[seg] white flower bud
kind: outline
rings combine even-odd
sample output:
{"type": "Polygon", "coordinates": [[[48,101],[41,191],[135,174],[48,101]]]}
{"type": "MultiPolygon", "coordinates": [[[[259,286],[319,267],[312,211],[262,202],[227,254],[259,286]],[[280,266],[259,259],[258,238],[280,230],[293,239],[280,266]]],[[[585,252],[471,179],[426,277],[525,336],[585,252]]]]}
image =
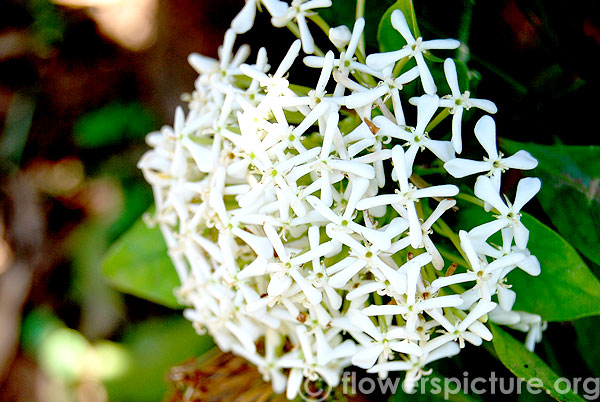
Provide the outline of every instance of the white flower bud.
{"type": "Polygon", "coordinates": [[[334,28],[330,28],[328,36],[332,43],[338,48],[344,48],[350,41],[352,34],[349,28],[345,25],[341,25],[334,28]]]}

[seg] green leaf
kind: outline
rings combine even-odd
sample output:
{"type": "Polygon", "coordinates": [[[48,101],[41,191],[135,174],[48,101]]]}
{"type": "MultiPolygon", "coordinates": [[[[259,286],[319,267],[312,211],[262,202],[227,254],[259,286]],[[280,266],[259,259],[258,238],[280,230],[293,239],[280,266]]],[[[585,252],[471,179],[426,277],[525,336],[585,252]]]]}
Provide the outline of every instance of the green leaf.
{"type": "Polygon", "coordinates": [[[522,310],[538,314],[548,321],[565,321],[600,314],[600,283],[573,247],[557,233],[530,215],[524,212],[521,221],[530,231],[529,250],[539,259],[541,266],[541,274],[535,278],[520,270],[516,270],[509,274],[509,281],[518,295],[515,305],[515,310],[522,310]]]}
{"type": "Polygon", "coordinates": [[[557,381],[561,378],[540,358],[535,354],[526,349],[524,345],[515,339],[509,334],[496,326],[492,325],[493,341],[493,345],[499,359],[514,375],[526,381],[530,382],[529,387],[540,386],[552,396],[556,400],[568,402],[582,402],[586,400],[570,390],[566,393],[564,381],[557,381]]]}
{"type": "Polygon", "coordinates": [[[379,22],[377,37],[379,45],[379,50],[382,52],[387,52],[400,49],[407,43],[400,33],[392,26],[391,19],[391,14],[396,10],[401,10],[406,18],[414,37],[417,38],[421,36],[419,30],[412,0],[399,0],[390,7],[387,10],[379,22]]]}
{"type": "Polygon", "coordinates": [[[433,62],[440,63],[442,63],[446,60],[432,54],[430,51],[424,51],[423,54],[425,58],[433,62]]]}
{"type": "MultiPolygon", "coordinates": [[[[352,30],[355,21],[356,13],[356,1],[344,0],[332,0],[332,7],[318,9],[319,14],[332,28],[340,25],[345,25],[352,30]]],[[[382,15],[393,2],[393,0],[379,0],[375,1],[371,0],[366,2],[365,13],[365,27],[364,32],[366,45],[373,48],[377,48],[377,28],[382,15]]]]}
{"type": "MultiPolygon", "coordinates": [[[[508,276],[508,282],[517,293],[517,297],[514,309],[538,314],[548,321],[567,321],[588,316],[600,315],[600,283],[573,247],[557,233],[527,213],[523,213],[521,220],[530,232],[528,248],[539,260],[541,267],[541,274],[535,278],[519,269],[513,270],[508,276]]],[[[480,207],[465,204],[460,202],[459,226],[468,230],[481,224],[492,220],[492,213],[487,213],[480,207]]],[[[501,244],[500,234],[495,234],[489,242],[496,244],[501,244]]]]}
{"type": "Polygon", "coordinates": [[[530,174],[540,177],[543,183],[542,189],[538,195],[538,200],[560,233],[584,255],[595,263],[600,265],[600,196],[600,146],[541,145],[532,143],[522,143],[502,139],[500,143],[501,147],[510,153],[514,153],[521,149],[528,151],[539,161],[539,165],[530,174]]]}
{"type": "Polygon", "coordinates": [[[117,144],[122,141],[140,138],[144,137],[155,126],[154,118],[141,104],[136,102],[128,104],[114,102],[96,111],[88,113],[76,122],[73,135],[76,145],[83,148],[93,148],[117,144]]]}
{"type": "Polygon", "coordinates": [[[577,347],[582,357],[591,371],[596,377],[600,377],[600,350],[597,346],[600,342],[600,334],[597,329],[600,328],[600,317],[587,317],[573,322],[574,327],[577,335],[577,347]]]}
{"type": "Polygon", "coordinates": [[[174,289],[180,285],[178,277],[170,259],[161,233],[158,227],[148,228],[140,218],[126,233],[113,244],[107,253],[102,268],[105,277],[119,290],[173,308],[180,307],[173,293],[174,289]]]}
{"type": "Polygon", "coordinates": [[[121,235],[134,224],[141,215],[146,211],[153,201],[153,197],[151,187],[140,181],[123,182],[123,192],[125,197],[123,210],[119,217],[109,226],[107,236],[110,243],[121,235]]]}

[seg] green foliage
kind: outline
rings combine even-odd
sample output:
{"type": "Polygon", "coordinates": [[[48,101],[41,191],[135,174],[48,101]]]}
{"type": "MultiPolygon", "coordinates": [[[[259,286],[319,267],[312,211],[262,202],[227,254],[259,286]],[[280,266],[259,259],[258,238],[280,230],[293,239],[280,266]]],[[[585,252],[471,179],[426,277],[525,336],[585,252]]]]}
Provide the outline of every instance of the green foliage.
{"type": "MultiPolygon", "coordinates": [[[[319,15],[328,22],[331,27],[345,25],[352,29],[355,21],[356,10],[356,0],[333,0],[330,8],[319,9],[319,15]]],[[[371,48],[378,49],[377,32],[377,28],[381,17],[385,11],[393,2],[393,0],[365,0],[366,4],[364,17],[366,23],[364,32],[366,45],[371,48]]]]}
{"type": "Polygon", "coordinates": [[[574,327],[577,335],[577,346],[581,356],[591,371],[596,377],[600,377],[600,348],[597,347],[600,343],[600,334],[598,330],[600,327],[600,317],[587,317],[573,322],[574,327]]]}
{"type": "Polygon", "coordinates": [[[114,102],[109,104],[98,110],[85,115],[75,123],[73,137],[76,145],[82,148],[92,148],[115,145],[124,140],[132,140],[142,138],[155,127],[154,117],[138,102],[129,103],[129,104],[114,102]]]}
{"type": "Polygon", "coordinates": [[[132,294],[172,308],[180,307],[172,291],[179,285],[179,280],[172,263],[167,253],[167,249],[158,227],[148,228],[141,218],[126,233],[113,244],[107,253],[103,265],[103,272],[105,276],[115,287],[124,292],[132,294]]]}
{"type": "Polygon", "coordinates": [[[521,143],[503,139],[500,144],[502,148],[507,151],[513,153],[521,149],[528,150],[539,162],[539,166],[530,173],[541,178],[543,185],[538,196],[538,200],[560,233],[568,240],[585,256],[600,265],[600,146],[541,145],[532,143],[521,143]]]}
{"type": "Polygon", "coordinates": [[[107,235],[109,242],[113,241],[131,227],[142,214],[148,209],[149,205],[153,202],[153,198],[151,188],[144,183],[137,181],[132,181],[123,183],[124,205],[124,209],[120,215],[109,227],[107,235]]]}
{"type": "Polygon", "coordinates": [[[494,349],[500,361],[515,375],[523,380],[528,381],[535,379],[529,386],[533,389],[540,386],[552,396],[556,400],[568,402],[573,401],[582,402],[586,400],[574,393],[570,389],[567,393],[562,393],[565,385],[561,382],[556,383],[560,377],[540,358],[535,354],[526,349],[523,344],[515,339],[509,334],[496,326],[492,326],[493,340],[494,349]]]}
{"type": "Polygon", "coordinates": [[[402,11],[406,18],[414,37],[418,38],[420,35],[412,0],[399,0],[390,7],[387,10],[379,22],[377,37],[379,45],[379,50],[382,52],[387,52],[401,49],[406,43],[406,42],[400,33],[392,26],[391,19],[391,14],[398,9],[402,11]]]}
{"type": "Polygon", "coordinates": [[[509,280],[518,295],[515,305],[515,309],[529,311],[540,315],[548,321],[566,321],[588,316],[600,314],[600,283],[575,250],[565,239],[535,218],[524,213],[521,220],[530,231],[529,250],[539,259],[542,269],[541,274],[537,277],[533,277],[526,273],[519,270],[513,271],[509,276],[509,280]]]}

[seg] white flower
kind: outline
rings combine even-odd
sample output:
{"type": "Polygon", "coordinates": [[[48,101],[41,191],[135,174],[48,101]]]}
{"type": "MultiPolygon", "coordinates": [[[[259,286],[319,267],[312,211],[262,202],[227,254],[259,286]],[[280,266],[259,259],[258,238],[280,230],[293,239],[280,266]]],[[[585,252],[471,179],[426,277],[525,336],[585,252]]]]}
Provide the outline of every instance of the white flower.
{"type": "Polygon", "coordinates": [[[402,49],[390,52],[369,55],[366,60],[366,64],[371,68],[375,70],[381,70],[406,57],[414,57],[418,68],[424,90],[428,94],[435,94],[437,88],[425,61],[423,56],[423,52],[433,49],[455,49],[460,45],[459,41],[452,39],[441,39],[425,41],[420,37],[415,39],[411,32],[405,17],[401,10],[395,10],[391,16],[391,21],[394,28],[403,36],[407,43],[402,49]]]}
{"type": "Polygon", "coordinates": [[[498,111],[496,106],[492,101],[473,98],[470,98],[470,91],[460,92],[455,63],[451,58],[447,58],[444,63],[444,68],[446,79],[451,90],[451,95],[444,96],[440,101],[440,107],[444,107],[449,108],[451,114],[453,114],[452,123],[452,137],[451,141],[457,154],[462,152],[462,142],[461,131],[463,110],[468,110],[473,107],[481,109],[493,115],[498,111]]]}
{"type": "Polygon", "coordinates": [[[250,353],[245,349],[238,346],[234,345],[232,349],[235,353],[245,358],[256,366],[259,372],[263,374],[264,381],[271,381],[273,385],[273,391],[279,394],[286,390],[287,379],[282,372],[282,368],[279,362],[279,358],[275,352],[280,345],[282,338],[278,332],[272,329],[267,329],[265,336],[265,353],[264,357],[256,353],[250,353]]]}
{"type": "Polygon", "coordinates": [[[525,204],[535,196],[540,189],[541,185],[541,181],[537,178],[525,178],[520,180],[518,184],[514,203],[512,204],[507,200],[508,205],[501,199],[496,188],[491,179],[485,176],[479,176],[476,182],[474,191],[477,197],[493,206],[500,214],[495,221],[479,226],[477,231],[472,230],[474,236],[486,239],[499,230],[505,227],[511,227],[517,247],[521,249],[526,249],[529,236],[529,231],[520,221],[521,216],[520,211],[525,204]]]}
{"type": "Polygon", "coordinates": [[[246,0],[246,4],[234,19],[231,24],[231,28],[238,34],[241,34],[245,33],[251,29],[254,23],[257,8],[259,2],[265,5],[270,14],[274,17],[281,17],[286,13],[288,6],[285,2],[278,0],[246,0]]]}
{"type": "Polygon", "coordinates": [[[490,313],[490,319],[497,324],[506,325],[513,329],[523,332],[527,332],[525,343],[525,345],[528,350],[533,352],[536,343],[540,342],[542,338],[542,332],[547,328],[547,322],[544,321],[541,316],[521,311],[506,311],[499,306],[490,313]]]}
{"type": "Polygon", "coordinates": [[[477,173],[485,172],[493,182],[497,191],[500,191],[501,179],[501,174],[510,168],[515,169],[528,170],[537,167],[537,160],[532,157],[527,151],[521,150],[507,158],[503,158],[503,154],[497,151],[496,142],[496,130],[495,123],[492,117],[488,116],[482,116],[475,125],[475,134],[477,139],[489,156],[481,161],[475,161],[459,158],[452,159],[444,163],[444,167],[453,177],[460,178],[477,173]]]}
{"type": "Polygon", "coordinates": [[[317,8],[331,7],[331,0],[293,0],[291,5],[287,10],[283,16],[273,16],[272,20],[272,24],[277,27],[283,27],[293,20],[297,22],[302,42],[302,48],[305,53],[310,54],[314,53],[314,40],[307,25],[306,18],[310,14],[310,10],[317,8]]]}
{"type": "Polygon", "coordinates": [[[407,371],[403,387],[410,391],[432,361],[457,354],[467,341],[475,346],[492,337],[485,323],[487,318],[526,332],[528,348],[540,339],[545,323],[537,316],[511,311],[517,296],[510,287],[508,274],[517,267],[535,276],[540,272],[540,263],[527,249],[527,229],[519,222],[520,208],[539,190],[539,179],[522,179],[513,205],[503,202],[499,194],[500,173],[507,168],[532,168],[536,162],[523,151],[505,159],[497,150],[492,118],[484,117],[476,124],[476,136],[489,155],[481,163],[456,158],[451,141],[432,140],[426,128],[440,106],[452,108],[456,126],[460,123],[460,109],[482,104],[459,92],[450,62],[446,61],[446,72],[453,96],[440,100],[422,55],[427,49],[456,47],[456,40],[426,41],[413,38],[400,11],[394,12],[391,20],[409,44],[401,51],[369,56],[371,67],[358,62],[353,58],[366,23],[362,17],[355,22],[352,32],[341,26],[328,32],[341,55],[307,56],[304,64],[321,69],[315,87],[299,87],[290,73],[302,47],[308,52],[314,44],[305,20],[315,8],[329,6],[330,0],[294,1],[290,7],[278,0],[248,0],[227,32],[217,60],[191,54],[189,61],[199,74],[193,93],[184,97],[190,112],[177,108],[173,125],[147,135],[149,150],[138,163],[154,192],[157,215],[151,221],[159,226],[182,286],[176,292],[181,303],[189,307],[183,312],[198,332],[209,331],[219,348],[247,358],[272,383],[275,391],[294,399],[304,378],[314,381],[321,378],[333,387],[339,383],[342,371],[353,363],[385,378],[389,371],[407,371]],[[412,172],[418,150],[432,150],[419,156],[419,169],[444,163],[449,172],[458,178],[474,173],[488,173],[476,179],[475,194],[499,212],[497,219],[466,232],[440,221],[441,215],[456,205],[457,186],[444,183],[442,175],[430,175],[432,186],[412,172]],[[255,64],[245,64],[250,49],[244,45],[234,52],[236,33],[248,31],[262,2],[279,25],[298,23],[302,39],[293,42],[275,72],[270,74],[265,48],[259,49],[255,64]],[[450,229],[459,232],[459,250],[471,268],[454,273],[454,263],[443,273],[444,262],[433,229],[448,237],[450,229]],[[419,76],[428,94],[412,99],[417,115],[416,127],[406,127],[402,96],[403,86],[419,76]],[[418,65],[395,77],[394,62],[414,56],[418,65]],[[492,245],[488,237],[501,230],[502,245],[492,245]],[[387,186],[396,180],[398,189],[389,195],[387,186]]]}
{"type": "Polygon", "coordinates": [[[385,362],[391,359],[394,352],[417,356],[421,356],[422,352],[418,345],[413,341],[419,338],[414,333],[412,334],[402,327],[392,326],[387,327],[384,331],[374,325],[372,321],[368,317],[357,311],[353,310],[348,314],[352,323],[364,333],[353,333],[358,339],[362,346],[352,357],[353,364],[364,369],[369,369],[377,362],[385,362]]]}
{"type": "Polygon", "coordinates": [[[441,255],[437,249],[434,243],[429,236],[432,232],[431,228],[435,222],[439,219],[444,212],[454,207],[456,204],[455,200],[444,199],[438,204],[436,208],[426,220],[422,223],[423,238],[422,243],[426,250],[432,257],[432,263],[436,269],[441,270],[444,265],[444,261],[441,255]]]}
{"type": "Polygon", "coordinates": [[[356,350],[355,344],[348,340],[342,341],[336,330],[325,333],[319,328],[309,331],[305,325],[299,325],[294,329],[300,348],[292,351],[282,357],[279,362],[283,367],[290,368],[286,397],[291,400],[295,398],[299,390],[303,377],[315,382],[320,376],[331,386],[338,386],[342,370],[356,350]]]}
{"type": "Polygon", "coordinates": [[[332,43],[338,48],[343,48],[351,41],[352,34],[349,28],[345,25],[341,25],[341,26],[330,28],[328,36],[332,43]]]}
{"type": "MultiPolygon", "coordinates": [[[[400,99],[400,92],[406,84],[410,83],[419,76],[419,72],[418,67],[414,67],[395,78],[393,76],[393,71],[392,67],[387,67],[382,70],[381,73],[374,71],[370,74],[378,78],[390,88],[390,92],[394,114],[395,122],[399,125],[405,125],[405,119],[401,100],[400,99]]],[[[385,107],[382,111],[385,117],[387,115],[385,107]]]]}
{"type": "Polygon", "coordinates": [[[409,393],[413,392],[415,386],[418,380],[424,375],[428,375],[433,371],[423,369],[426,365],[434,361],[445,358],[457,355],[460,351],[459,344],[452,342],[448,339],[445,344],[437,346],[435,349],[423,348],[423,355],[419,357],[412,357],[406,361],[397,361],[380,363],[367,370],[368,373],[376,373],[394,371],[406,371],[406,375],[403,384],[403,388],[405,392],[409,393]]]}
{"type": "Polygon", "coordinates": [[[419,99],[418,106],[417,123],[416,127],[402,127],[393,123],[384,116],[377,116],[372,120],[381,130],[384,135],[405,140],[408,147],[405,153],[406,162],[407,166],[413,166],[416,155],[418,151],[427,148],[443,161],[446,161],[454,157],[454,151],[449,141],[431,140],[425,129],[438,108],[439,98],[435,95],[423,95],[419,99]]]}
{"type": "Polygon", "coordinates": [[[521,253],[512,253],[502,257],[490,263],[486,260],[479,257],[476,252],[469,236],[464,230],[459,232],[461,248],[466,256],[471,269],[467,272],[454,274],[450,276],[438,278],[431,283],[432,288],[435,290],[455,284],[469,282],[476,282],[476,286],[470,290],[467,298],[467,292],[463,293],[463,307],[469,308],[474,301],[473,297],[489,300],[496,290],[497,280],[494,282],[494,274],[501,271],[507,267],[514,266],[526,257],[521,253]]]}
{"type": "Polygon", "coordinates": [[[481,299],[475,306],[463,319],[456,323],[452,324],[442,314],[437,311],[429,311],[428,313],[445,328],[446,333],[427,342],[428,348],[436,348],[436,345],[441,345],[448,342],[448,340],[454,341],[458,341],[461,349],[465,346],[465,340],[476,346],[480,346],[483,339],[490,341],[493,337],[491,331],[484,326],[479,320],[498,306],[495,302],[481,299]]]}
{"type": "MultiPolygon", "coordinates": [[[[340,49],[341,53],[338,59],[334,59],[335,70],[333,72],[333,77],[337,83],[333,93],[334,97],[338,97],[343,95],[346,88],[353,90],[364,90],[364,87],[356,83],[348,78],[351,73],[356,70],[365,72],[369,74],[374,72],[366,66],[357,62],[354,57],[360,39],[364,29],[365,23],[364,18],[358,18],[355,23],[349,41],[344,50],[340,49]]],[[[316,56],[308,56],[304,58],[304,62],[307,66],[315,68],[321,68],[324,64],[324,58],[316,56]]]]}
{"type": "Polygon", "coordinates": [[[451,197],[458,194],[458,188],[453,185],[447,185],[433,186],[426,188],[418,189],[413,185],[408,182],[409,173],[412,169],[412,165],[408,166],[403,148],[397,144],[392,150],[392,158],[396,175],[396,179],[400,188],[396,194],[379,195],[361,200],[356,205],[357,209],[364,210],[383,205],[390,205],[394,208],[409,221],[411,245],[418,248],[422,242],[423,234],[420,222],[416,211],[415,204],[420,198],[433,197],[451,197]]]}

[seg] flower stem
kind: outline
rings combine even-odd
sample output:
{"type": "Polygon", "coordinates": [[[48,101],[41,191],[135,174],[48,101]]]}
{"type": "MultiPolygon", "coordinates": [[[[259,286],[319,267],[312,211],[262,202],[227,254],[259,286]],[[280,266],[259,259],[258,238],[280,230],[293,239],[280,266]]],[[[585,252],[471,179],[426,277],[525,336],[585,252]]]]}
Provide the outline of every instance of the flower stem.
{"type": "Polygon", "coordinates": [[[464,201],[466,201],[472,204],[477,205],[483,208],[485,203],[481,200],[474,196],[468,194],[460,193],[455,196],[455,197],[464,201]]]}
{"type": "Polygon", "coordinates": [[[466,255],[462,249],[460,245],[460,238],[440,217],[432,227],[436,232],[450,240],[466,262],[468,259],[466,255]]]}
{"type": "Polygon", "coordinates": [[[406,57],[402,59],[395,64],[392,75],[394,77],[398,77],[402,71],[402,70],[407,63],[410,59],[409,57],[406,57]]]}
{"type": "MultiPolygon", "coordinates": [[[[387,332],[388,327],[384,316],[377,316],[377,320],[379,324],[379,325],[382,329],[382,332],[387,332]]],[[[373,292],[373,298],[375,302],[376,305],[382,305],[384,304],[381,296],[375,292],[374,294],[373,292]]]]}
{"type": "MultiPolygon", "coordinates": [[[[299,39],[301,39],[300,31],[298,25],[291,21],[285,26],[299,39]]],[[[324,54],[316,44],[315,45],[315,49],[314,51],[315,55],[320,56],[324,56],[324,54]]]]}
{"type": "MultiPolygon", "coordinates": [[[[363,31],[359,40],[357,51],[357,58],[359,58],[359,61],[364,62],[364,60],[366,53],[365,36],[363,31]]],[[[364,17],[365,11],[366,0],[357,0],[356,5],[356,9],[355,20],[357,20],[364,17]]]]}
{"type": "Polygon", "coordinates": [[[329,31],[330,27],[329,25],[320,15],[315,13],[316,14],[308,15],[308,18],[318,26],[325,34],[327,36],[329,35],[329,31]]]}
{"type": "Polygon", "coordinates": [[[449,110],[450,109],[446,108],[436,116],[427,126],[425,130],[427,132],[431,131],[433,129],[447,117],[449,116],[449,110]]]}

